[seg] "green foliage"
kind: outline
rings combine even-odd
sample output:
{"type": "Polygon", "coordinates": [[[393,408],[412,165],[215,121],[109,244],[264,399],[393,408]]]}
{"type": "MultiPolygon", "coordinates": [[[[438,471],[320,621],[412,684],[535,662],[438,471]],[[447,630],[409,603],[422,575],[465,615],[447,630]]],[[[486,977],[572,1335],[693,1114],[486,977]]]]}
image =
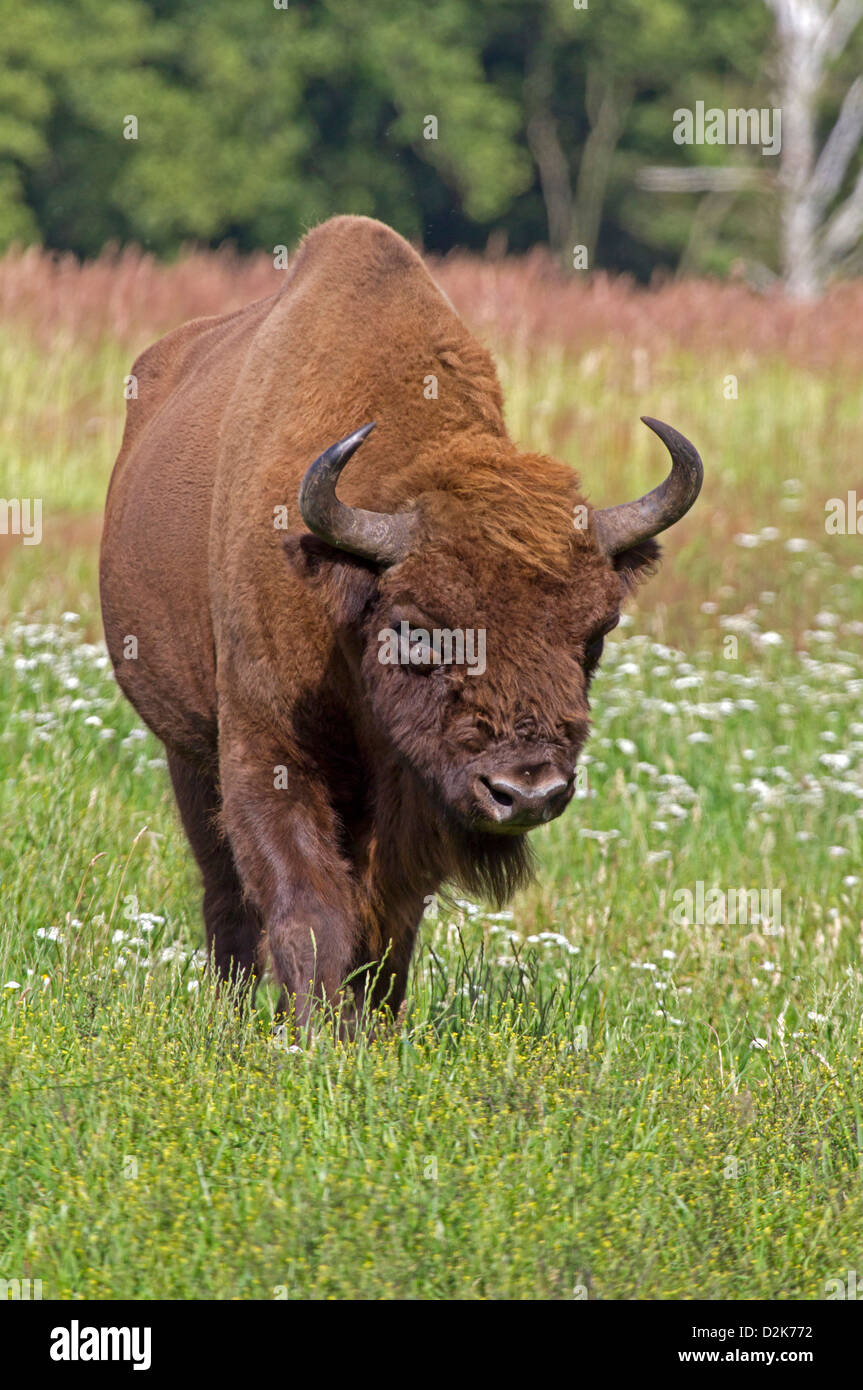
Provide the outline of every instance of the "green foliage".
{"type": "MultiPolygon", "coordinates": [[[[755,196],[732,198],[691,238],[697,196],[647,195],[636,186],[640,166],[759,158],[751,152],[673,145],[673,110],[698,99],[750,106],[769,104],[770,15],[762,0],[719,9],[707,0],[619,0],[578,10],[567,0],[289,0],[282,9],[269,0],[40,0],[35,6],[0,0],[0,247],[30,239],[93,256],[107,243],[136,241],[165,256],[189,240],[211,245],[230,238],[246,251],[293,243],[306,227],[336,212],[371,213],[434,249],[481,245],[495,232],[517,250],[548,239],[560,253],[581,238],[591,245],[591,263],[629,269],[646,277],[655,265],[686,260],[722,268],[742,254],[775,264],[776,216],[760,217],[755,196]],[[137,138],[129,138],[128,116],[137,117],[137,138]]],[[[863,35],[856,36],[826,97],[833,115],[863,50],[863,35]]]]}
{"type": "Polygon", "coordinates": [[[515,145],[521,115],[516,103],[486,83],[479,36],[460,0],[429,7],[417,0],[367,7],[355,0],[309,4],[236,6],[228,0],[151,6],[140,0],[46,0],[35,21],[10,12],[2,60],[13,112],[0,132],[0,151],[17,183],[18,218],[8,215],[7,241],[38,224],[49,242],[91,254],[110,238],[134,239],[165,253],[187,238],[213,243],[231,235],[244,248],[292,242],[309,225],[336,210],[375,213],[415,237],[423,233],[423,210],[416,205],[417,164],[427,164],[469,218],[483,222],[500,215],[531,179],[529,160],[515,145]],[[432,113],[438,120],[437,139],[424,138],[424,118],[432,113]],[[137,118],[136,136],[129,138],[128,116],[137,118]]]}

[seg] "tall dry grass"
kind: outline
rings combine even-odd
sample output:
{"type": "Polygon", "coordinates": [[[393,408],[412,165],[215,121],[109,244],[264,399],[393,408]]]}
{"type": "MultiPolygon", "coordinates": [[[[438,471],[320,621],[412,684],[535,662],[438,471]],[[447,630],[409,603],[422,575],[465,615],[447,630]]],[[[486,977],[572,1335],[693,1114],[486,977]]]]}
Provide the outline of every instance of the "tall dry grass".
{"type": "MultiPolygon", "coordinates": [[[[839,283],[817,304],[794,303],[780,293],[760,294],[742,283],[695,280],[668,281],[648,290],[622,277],[576,272],[567,276],[541,248],[521,257],[493,258],[461,253],[428,260],[435,277],[476,332],[522,349],[555,347],[578,354],[602,344],[632,349],[642,347],[653,355],[683,352],[701,356],[748,353],[756,358],[778,354],[791,364],[816,370],[863,369],[863,280],[839,283]]],[[[108,252],[91,262],[32,248],[10,251],[0,262],[0,320],[24,321],[46,346],[65,334],[86,342],[108,335],[135,350],[180,323],[194,317],[225,313],[279,290],[285,277],[265,254],[242,258],[230,250],[185,252],[172,264],[163,264],[136,248],[108,252]]]]}

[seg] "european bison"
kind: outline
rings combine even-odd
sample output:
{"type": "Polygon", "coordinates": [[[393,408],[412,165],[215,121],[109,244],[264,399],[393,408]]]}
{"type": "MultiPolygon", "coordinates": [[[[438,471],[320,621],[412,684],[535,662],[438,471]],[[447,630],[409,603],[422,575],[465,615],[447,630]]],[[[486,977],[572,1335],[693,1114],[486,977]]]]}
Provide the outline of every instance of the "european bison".
{"type": "Polygon", "coordinates": [[[105,634],[118,682],[142,718],[164,743],[182,822],[202,872],[207,939],[221,974],[247,977],[267,958],[304,1019],[315,997],[338,998],[343,980],[364,965],[384,961],[371,991],[361,970],[353,987],[360,1003],[400,1005],[424,902],[445,879],[500,903],[525,882],[531,863],[524,832],[561,814],[573,792],[575,764],[589,729],[589,683],[627,592],[658,560],[655,536],[683,516],[699,493],[703,468],[694,447],[667,424],[646,420],[669,449],[674,464],[666,481],[641,500],[601,510],[589,508],[573,469],[542,455],[518,452],[507,435],[496,369],[406,241],[370,218],[336,217],[307,234],[279,293],[232,314],[189,322],[146,350],[133,367],[137,382],[108,496],[99,575],[105,634]]]}

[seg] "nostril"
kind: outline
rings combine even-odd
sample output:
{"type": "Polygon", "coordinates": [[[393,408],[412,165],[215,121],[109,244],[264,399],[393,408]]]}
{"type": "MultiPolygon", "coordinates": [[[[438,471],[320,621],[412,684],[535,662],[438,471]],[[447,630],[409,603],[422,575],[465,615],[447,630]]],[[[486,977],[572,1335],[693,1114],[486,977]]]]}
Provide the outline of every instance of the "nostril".
{"type": "Polygon", "coordinates": [[[487,776],[481,776],[479,780],[486,788],[497,805],[505,809],[511,809],[514,804],[514,799],[512,795],[501,786],[492,782],[487,776]]]}

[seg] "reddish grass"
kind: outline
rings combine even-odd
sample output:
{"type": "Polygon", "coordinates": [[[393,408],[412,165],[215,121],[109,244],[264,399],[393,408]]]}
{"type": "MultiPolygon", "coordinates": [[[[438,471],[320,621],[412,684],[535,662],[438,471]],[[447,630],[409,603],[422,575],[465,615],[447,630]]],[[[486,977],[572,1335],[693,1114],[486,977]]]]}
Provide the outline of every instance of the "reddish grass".
{"type": "MultiPolygon", "coordinates": [[[[541,248],[526,256],[498,259],[460,253],[429,260],[433,273],[468,322],[480,335],[531,351],[554,344],[579,354],[602,344],[648,349],[653,357],[678,350],[704,356],[747,351],[754,356],[781,354],[786,360],[818,370],[863,369],[863,279],[836,284],[818,304],[798,305],[779,294],[761,295],[742,284],[683,279],[645,290],[624,278],[576,273],[567,277],[541,248]]],[[[0,319],[27,323],[46,346],[64,334],[90,342],[108,334],[135,351],[178,324],[196,316],[224,313],[278,290],[284,279],[267,256],[239,257],[230,250],[185,252],[174,264],[162,264],[136,248],[106,253],[91,263],[30,248],[0,258],[0,319]]]]}

